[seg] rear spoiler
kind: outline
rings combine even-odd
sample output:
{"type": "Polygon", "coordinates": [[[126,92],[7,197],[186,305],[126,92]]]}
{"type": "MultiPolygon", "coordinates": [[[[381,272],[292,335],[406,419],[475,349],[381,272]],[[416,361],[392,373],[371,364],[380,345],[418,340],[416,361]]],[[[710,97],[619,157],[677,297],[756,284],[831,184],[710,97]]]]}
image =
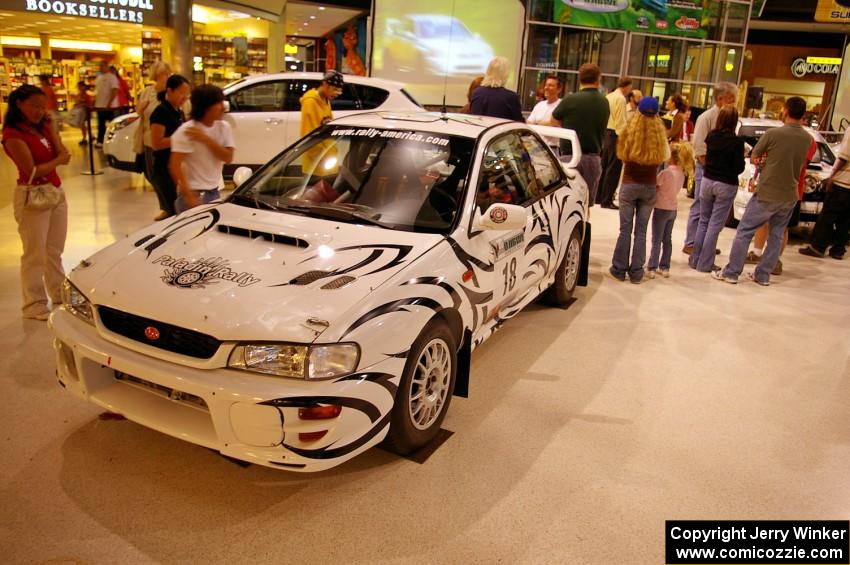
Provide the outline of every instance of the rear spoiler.
{"type": "Polygon", "coordinates": [[[574,130],[559,127],[538,125],[530,125],[529,127],[542,136],[552,138],[564,139],[570,141],[572,149],[572,158],[567,162],[562,162],[565,168],[575,168],[578,164],[582,156],[579,138],[574,130]]]}

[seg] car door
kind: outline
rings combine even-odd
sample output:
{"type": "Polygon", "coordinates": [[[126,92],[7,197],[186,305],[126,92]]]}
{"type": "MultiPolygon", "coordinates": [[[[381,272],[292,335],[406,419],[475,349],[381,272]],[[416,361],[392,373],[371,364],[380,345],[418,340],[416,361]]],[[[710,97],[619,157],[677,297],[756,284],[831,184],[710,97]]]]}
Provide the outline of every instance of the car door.
{"type": "Polygon", "coordinates": [[[236,144],[233,165],[260,165],[265,163],[287,146],[286,137],[286,116],[283,111],[287,82],[281,79],[247,84],[227,96],[230,109],[224,118],[231,124],[236,144]]]}
{"type": "MultiPolygon", "coordinates": [[[[534,228],[530,212],[524,229],[499,231],[487,230],[472,234],[469,240],[471,255],[493,265],[492,271],[487,270],[486,275],[491,279],[481,286],[492,291],[491,305],[484,317],[482,331],[486,331],[489,322],[512,316],[525,304],[530,283],[523,276],[528,267],[525,251],[534,228]]],[[[503,203],[524,206],[537,196],[536,178],[526,165],[527,153],[517,132],[510,132],[496,137],[489,142],[483,155],[476,186],[476,205],[480,214],[484,215],[493,204],[503,203]]]]}

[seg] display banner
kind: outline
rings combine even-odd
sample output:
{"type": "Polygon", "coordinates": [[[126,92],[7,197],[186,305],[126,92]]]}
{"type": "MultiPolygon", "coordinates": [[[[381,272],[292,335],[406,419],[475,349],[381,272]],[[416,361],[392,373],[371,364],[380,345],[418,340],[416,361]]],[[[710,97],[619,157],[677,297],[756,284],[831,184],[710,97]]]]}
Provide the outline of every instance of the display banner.
{"type": "Polygon", "coordinates": [[[842,23],[850,23],[850,1],[846,0],[818,0],[814,19],[819,22],[842,23]]]}
{"type": "Polygon", "coordinates": [[[167,11],[166,0],[0,0],[0,9],[43,15],[56,16],[68,16],[117,22],[163,26],[167,25],[167,11]]]}
{"type": "Polygon", "coordinates": [[[554,21],[559,23],[593,27],[699,38],[706,38],[706,31],[703,21],[703,0],[555,0],[554,5],[554,21]]]}

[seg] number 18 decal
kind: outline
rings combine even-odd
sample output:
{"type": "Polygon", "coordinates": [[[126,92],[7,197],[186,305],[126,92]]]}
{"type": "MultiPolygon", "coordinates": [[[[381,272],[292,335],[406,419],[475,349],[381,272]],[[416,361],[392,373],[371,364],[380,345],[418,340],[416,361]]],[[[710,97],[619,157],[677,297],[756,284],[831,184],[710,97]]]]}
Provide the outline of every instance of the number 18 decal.
{"type": "Polygon", "coordinates": [[[516,257],[512,257],[505,265],[503,269],[504,281],[504,286],[503,295],[513,290],[516,280],[516,271],[517,261],[516,257]]]}

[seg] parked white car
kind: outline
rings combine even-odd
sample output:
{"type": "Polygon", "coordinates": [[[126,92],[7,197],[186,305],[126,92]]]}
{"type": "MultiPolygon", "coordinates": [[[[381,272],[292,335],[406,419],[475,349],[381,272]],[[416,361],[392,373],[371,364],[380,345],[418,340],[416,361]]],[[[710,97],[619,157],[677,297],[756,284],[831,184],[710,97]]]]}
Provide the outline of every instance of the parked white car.
{"type": "MultiPolygon", "coordinates": [[[[232,127],[236,146],[233,163],[225,167],[225,175],[229,177],[237,167],[246,166],[256,169],[300,138],[300,99],[306,91],[320,84],[323,73],[279,73],[250,76],[228,85],[224,90],[229,109],[224,118],[232,127]]],[[[404,89],[401,83],[368,77],[346,75],[342,94],[332,102],[334,117],[342,117],[364,111],[422,111],[421,107],[404,89]]],[[[137,113],[131,113],[115,119],[109,124],[104,144],[104,151],[111,167],[135,172],[135,157],[132,141],[139,123],[137,113]]]]}
{"type": "Polygon", "coordinates": [[[560,164],[540,135],[559,136],[579,145],[574,131],[463,115],[381,113],[340,118],[301,140],[243,182],[244,168],[233,177],[240,185],[226,201],[190,210],[167,222],[152,224],[86,259],[67,276],[62,305],[50,318],[60,383],[74,394],[143,425],[248,462],[295,471],[317,471],[337,465],[382,441],[403,454],[427,444],[439,430],[453,394],[467,395],[470,354],[509,318],[543,293],[556,305],[568,305],[576,285],[586,284],[590,228],[587,218],[587,186],[575,169],[579,156],[560,164]]]}
{"type": "MultiPolygon", "coordinates": [[[[807,168],[803,198],[800,210],[800,226],[813,225],[822,208],[825,194],[822,183],[829,175],[835,162],[835,155],[820,133],[810,128],[805,128],[817,143],[817,152],[807,168]]],[[[746,206],[756,189],[758,181],[754,179],[756,167],[750,163],[748,154],[744,171],[739,176],[739,184],[732,211],[726,225],[735,226],[742,217],[746,206]]],[[[758,140],[768,129],[782,126],[783,122],[779,120],[756,118],[742,118],[739,122],[738,135],[744,138],[749,147],[755,147],[758,140]]]]}

